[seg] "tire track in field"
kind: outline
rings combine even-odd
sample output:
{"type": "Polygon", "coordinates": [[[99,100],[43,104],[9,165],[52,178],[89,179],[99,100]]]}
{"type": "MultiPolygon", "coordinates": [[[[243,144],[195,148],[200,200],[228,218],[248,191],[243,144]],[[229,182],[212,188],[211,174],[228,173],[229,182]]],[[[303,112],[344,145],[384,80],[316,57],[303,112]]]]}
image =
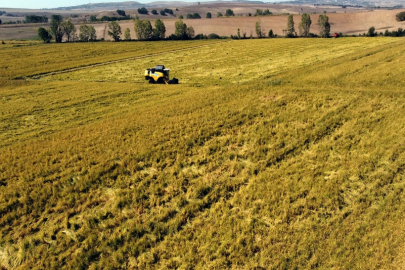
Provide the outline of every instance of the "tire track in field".
{"type": "Polygon", "coordinates": [[[109,61],[100,63],[86,65],[73,68],[70,68],[62,70],[43,73],[27,76],[17,78],[14,80],[30,80],[28,79],[35,80],[39,79],[42,77],[46,76],[50,76],[60,74],[67,73],[84,69],[90,68],[119,63],[132,60],[136,60],[151,57],[165,54],[170,53],[189,50],[218,44],[221,43],[230,42],[233,40],[228,40],[224,41],[219,42],[202,45],[179,49],[171,50],[168,51],[151,54],[144,55],[140,56],[132,57],[116,60],[109,61]]]}
{"type": "MultiPolygon", "coordinates": [[[[253,181],[257,178],[253,178],[246,181],[242,181],[233,184],[231,190],[229,185],[222,185],[225,183],[220,183],[217,185],[210,186],[209,191],[202,197],[200,201],[194,204],[192,208],[186,208],[178,212],[174,211],[168,213],[155,224],[160,226],[159,223],[163,223],[167,224],[161,231],[160,235],[151,246],[145,248],[142,253],[146,253],[154,248],[158,248],[166,240],[170,237],[169,228],[176,227],[175,234],[181,234],[189,223],[192,228],[196,219],[211,209],[212,206],[221,201],[221,197],[225,201],[229,201],[240,191],[242,187],[247,185],[249,181],[253,181]],[[180,221],[176,223],[176,219],[180,221]]],[[[354,97],[350,101],[329,112],[316,122],[319,128],[313,132],[308,134],[308,138],[304,138],[295,145],[289,149],[285,148],[284,151],[267,159],[265,169],[257,174],[263,173],[270,167],[276,166],[287,161],[291,158],[302,153],[302,151],[307,149],[312,145],[316,145],[328,138],[334,133],[338,131],[348,120],[344,117],[347,113],[349,108],[358,101],[361,97],[354,97]],[[337,114],[337,116],[332,115],[337,114]]],[[[137,245],[141,242],[144,235],[152,235],[156,232],[155,228],[145,229],[135,243],[137,245]]],[[[214,134],[212,139],[215,139],[214,134]]]]}

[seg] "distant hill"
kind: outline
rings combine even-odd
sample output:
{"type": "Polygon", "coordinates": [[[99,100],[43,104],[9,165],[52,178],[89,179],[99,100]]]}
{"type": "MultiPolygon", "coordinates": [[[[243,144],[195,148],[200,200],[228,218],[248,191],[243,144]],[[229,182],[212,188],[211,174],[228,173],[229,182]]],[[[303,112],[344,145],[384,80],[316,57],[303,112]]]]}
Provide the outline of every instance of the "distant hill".
{"type": "MultiPolygon", "coordinates": [[[[124,2],[120,2],[98,3],[94,3],[74,6],[62,7],[54,8],[57,10],[95,10],[118,9],[136,9],[140,7],[171,7],[175,6],[179,7],[183,6],[196,5],[199,3],[198,1],[194,2],[170,1],[156,1],[144,4],[139,2],[133,1],[126,1],[124,2]]],[[[265,2],[261,1],[234,0],[236,1],[214,1],[204,2],[204,4],[210,3],[208,4],[223,3],[243,3],[258,4],[262,4],[265,2]]]]}
{"type": "MultiPolygon", "coordinates": [[[[397,0],[388,1],[384,0],[366,0],[368,1],[360,0],[307,0],[265,1],[260,1],[236,0],[231,1],[205,1],[201,3],[204,4],[229,3],[239,3],[260,4],[280,2],[284,2],[284,4],[328,5],[341,6],[364,7],[380,7],[399,8],[403,8],[403,0],[397,0]]],[[[55,8],[55,10],[102,10],[125,9],[136,9],[140,7],[171,7],[175,6],[177,7],[195,5],[200,1],[191,2],[175,1],[156,1],[148,3],[142,3],[135,1],[126,1],[122,2],[93,3],[81,5],[55,8]]]]}
{"type": "Polygon", "coordinates": [[[99,3],[94,3],[74,6],[64,7],[59,7],[55,10],[97,10],[120,9],[136,9],[140,7],[152,7],[157,6],[161,7],[172,6],[186,6],[192,4],[197,4],[197,2],[194,3],[178,1],[161,1],[151,2],[146,4],[134,1],[127,1],[123,2],[119,2],[99,3]]]}
{"type": "Polygon", "coordinates": [[[55,9],[67,10],[84,9],[103,9],[130,8],[135,8],[140,7],[145,5],[135,1],[127,1],[125,2],[105,3],[93,3],[81,5],[65,7],[59,7],[55,9]]]}

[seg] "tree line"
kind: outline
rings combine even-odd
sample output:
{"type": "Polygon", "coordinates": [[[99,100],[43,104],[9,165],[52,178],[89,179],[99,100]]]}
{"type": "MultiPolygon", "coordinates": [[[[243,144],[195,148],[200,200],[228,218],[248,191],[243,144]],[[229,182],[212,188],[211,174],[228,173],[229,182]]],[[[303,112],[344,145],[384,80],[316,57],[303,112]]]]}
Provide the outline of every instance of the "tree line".
{"type": "MultiPolygon", "coordinates": [[[[299,30],[299,35],[303,37],[304,37],[317,36],[315,35],[310,33],[310,29],[312,22],[312,21],[309,14],[305,13],[301,15],[301,21],[298,28],[299,30]]],[[[319,15],[318,22],[318,26],[319,36],[325,38],[329,37],[330,33],[330,27],[329,18],[328,16],[323,14],[324,15],[319,15]]],[[[290,37],[290,38],[298,36],[296,31],[295,30],[294,24],[293,15],[289,15],[288,18],[286,33],[286,37],[290,37]]]]}
{"type": "Polygon", "coordinates": [[[96,41],[96,32],[94,27],[86,25],[81,25],[79,29],[81,34],[77,35],[77,30],[74,24],[70,20],[64,21],[61,15],[51,15],[50,28],[48,29],[41,27],[38,30],[38,37],[46,43],[49,43],[53,38],[56,43],[61,43],[65,35],[67,42],[74,41],[96,41]]]}
{"type": "MultiPolygon", "coordinates": [[[[136,38],[139,40],[161,40],[166,38],[166,31],[164,23],[159,19],[155,20],[155,28],[153,28],[149,20],[141,20],[137,18],[134,23],[134,27],[136,38]]],[[[167,39],[174,40],[183,40],[190,39],[194,38],[195,34],[193,27],[187,25],[180,19],[175,22],[175,33],[167,37],[167,39]]]]}
{"type": "MultiPolygon", "coordinates": [[[[38,30],[38,36],[45,43],[49,43],[53,38],[56,43],[61,43],[64,36],[67,42],[74,41],[84,41],[82,42],[94,41],[97,39],[95,27],[84,24],[80,26],[79,30],[80,32],[78,36],[76,26],[69,20],[64,21],[61,15],[51,15],[50,28],[46,29],[41,26],[38,30]]],[[[137,17],[134,22],[134,30],[137,39],[142,41],[147,40],[161,40],[166,38],[166,31],[163,21],[159,19],[155,20],[153,29],[150,20],[141,20],[137,17]]],[[[193,27],[187,25],[181,20],[175,21],[175,33],[168,37],[167,38],[179,40],[192,39],[195,35],[193,27]]],[[[116,21],[112,21],[107,24],[109,30],[108,35],[112,37],[116,41],[121,41],[122,30],[120,25],[116,21]]],[[[127,28],[124,33],[124,40],[131,40],[130,28],[127,28]]]]}
{"type": "MultiPolygon", "coordinates": [[[[193,27],[187,25],[180,19],[175,22],[175,33],[166,38],[166,29],[162,20],[158,19],[154,21],[154,28],[149,20],[140,20],[137,16],[134,22],[134,30],[137,39],[141,41],[170,39],[168,40],[204,39],[225,38],[213,33],[207,36],[202,34],[195,35],[193,27]]],[[[38,29],[38,35],[44,42],[48,43],[53,39],[58,43],[62,42],[63,37],[66,37],[66,41],[94,41],[97,39],[95,27],[87,25],[81,25],[79,29],[80,33],[77,35],[77,29],[70,20],[64,21],[61,15],[51,15],[50,29],[46,29],[42,27],[38,29]]],[[[298,35],[295,29],[295,25],[293,15],[288,15],[287,28],[283,31],[285,37],[290,38],[301,36],[302,37],[321,37],[326,38],[330,36],[330,28],[329,17],[324,14],[320,15],[318,19],[318,27],[319,33],[317,36],[309,31],[312,24],[311,16],[305,13],[301,17],[301,21],[298,26],[298,35]]],[[[108,35],[115,41],[120,41],[122,33],[121,27],[116,21],[112,21],[107,24],[109,30],[108,35]]],[[[262,26],[262,23],[259,17],[255,25],[256,36],[259,38],[267,37],[272,38],[278,36],[270,29],[267,34],[262,26]]],[[[389,36],[405,36],[405,32],[401,27],[396,31],[389,32],[387,29],[384,34],[380,32],[380,35],[389,36]]],[[[236,39],[247,38],[245,33],[241,34],[239,28],[236,36],[231,35],[231,38],[236,39]]],[[[131,40],[131,32],[128,27],[124,33],[124,40],[131,40]]],[[[376,36],[377,34],[374,27],[370,27],[367,36],[376,36]]]]}
{"type": "MultiPolygon", "coordinates": [[[[173,10],[171,9],[166,8],[164,9],[159,11],[159,12],[155,9],[154,9],[150,12],[154,15],[155,15],[159,14],[163,16],[167,16],[167,14],[174,15],[173,10]]],[[[139,14],[139,11],[138,12],[139,14]]]]}
{"type": "MultiPolygon", "coordinates": [[[[174,13],[172,9],[164,8],[166,9],[161,10],[159,13],[164,16],[166,16],[166,14],[174,15],[174,13]]],[[[140,8],[138,8],[138,12],[139,14],[143,14],[145,15],[149,14],[149,11],[144,7],[140,8]]],[[[151,12],[152,14],[157,15],[158,13],[158,11],[154,9],[151,12]]]]}
{"type": "MultiPolygon", "coordinates": [[[[19,20],[18,19],[16,23],[22,24],[20,23],[46,23],[48,22],[48,18],[46,16],[28,15],[27,15],[23,21],[19,20]]],[[[2,15],[2,11],[0,11],[0,15],[2,15]]],[[[11,24],[13,22],[7,22],[11,24]]],[[[0,19],[0,23],[1,25],[1,21],[0,19]]],[[[5,14],[4,12],[3,14],[5,14]]]]}
{"type": "MultiPolygon", "coordinates": [[[[155,20],[153,28],[150,20],[141,20],[137,17],[134,22],[134,31],[137,39],[142,41],[167,39],[172,40],[183,40],[196,38],[200,39],[211,38],[222,38],[212,32],[209,36],[200,34],[196,36],[192,26],[188,26],[180,19],[175,22],[175,33],[166,38],[166,29],[163,21],[159,19],[155,20]]],[[[64,21],[60,15],[51,15],[50,30],[41,27],[38,30],[38,35],[44,42],[49,43],[53,38],[57,44],[61,42],[65,35],[67,41],[96,41],[96,30],[93,26],[83,25],[79,28],[81,34],[77,35],[77,29],[70,20],[64,21]]],[[[303,37],[316,36],[310,33],[310,27],[312,23],[310,15],[304,13],[299,24],[299,35],[303,37]]],[[[328,37],[330,33],[329,17],[325,15],[320,15],[318,20],[319,28],[319,35],[322,37],[328,37]]],[[[115,41],[120,41],[122,33],[121,26],[115,21],[108,22],[108,35],[112,37],[115,41]]],[[[295,30],[293,16],[289,15],[285,37],[294,37],[298,36],[295,30]]],[[[257,37],[261,38],[266,36],[260,19],[257,20],[255,27],[257,37]]],[[[124,40],[131,40],[130,29],[126,28],[124,35],[124,40]]],[[[268,37],[276,37],[271,28],[268,33],[268,37]]],[[[242,38],[238,28],[238,35],[230,38],[242,38]]],[[[246,34],[243,34],[243,38],[246,38],[246,34]]]]}
{"type": "Polygon", "coordinates": [[[363,34],[363,36],[373,37],[378,36],[395,37],[401,37],[405,36],[405,30],[401,28],[396,29],[398,30],[389,31],[387,28],[383,34],[383,32],[377,33],[377,32],[374,26],[372,26],[372,28],[371,26],[366,34],[363,34]]]}
{"type": "MultiPolygon", "coordinates": [[[[306,37],[317,37],[317,35],[310,33],[310,29],[312,22],[310,15],[304,12],[301,17],[301,21],[298,26],[299,33],[298,35],[295,29],[295,25],[293,15],[288,15],[287,25],[287,29],[283,30],[285,37],[290,38],[299,37],[297,36],[306,37]]],[[[329,17],[326,15],[320,15],[318,19],[318,29],[320,37],[326,38],[330,36],[330,28],[329,17]]],[[[262,26],[262,22],[261,22],[260,18],[256,21],[255,30],[257,37],[261,38],[267,36],[262,26]]],[[[276,36],[271,29],[268,34],[268,37],[274,37],[276,36]]]]}
{"type": "MultiPolygon", "coordinates": [[[[221,12],[217,12],[217,17],[232,17],[236,16],[233,10],[231,9],[225,9],[227,10],[223,13],[221,12]]],[[[266,16],[273,15],[273,13],[268,9],[263,10],[261,9],[257,9],[255,14],[253,15],[256,16],[266,16]]],[[[198,19],[202,18],[200,14],[198,13],[190,13],[186,15],[187,20],[188,19],[198,19]]],[[[149,11],[144,7],[140,8],[138,8],[138,13],[146,15],[149,14],[149,11]]],[[[165,15],[167,13],[174,15],[173,10],[169,9],[165,9],[160,11],[161,15],[165,15]]],[[[211,12],[207,12],[206,14],[206,18],[212,18],[212,14],[211,12]]],[[[151,12],[154,16],[155,15],[159,14],[157,10],[153,9],[151,12]]],[[[178,17],[179,19],[183,19],[183,15],[180,14],[178,17]]],[[[248,16],[252,16],[251,12],[250,14],[249,12],[248,16]]]]}
{"type": "Polygon", "coordinates": [[[130,20],[131,18],[131,16],[126,14],[127,13],[123,10],[118,10],[120,9],[116,10],[116,13],[122,17],[116,16],[105,16],[107,15],[102,16],[99,20],[95,15],[91,15],[90,18],[90,22],[107,21],[113,21],[130,20]]]}
{"type": "Polygon", "coordinates": [[[46,23],[48,22],[48,18],[45,16],[29,15],[27,15],[26,18],[25,22],[28,23],[46,23]]]}

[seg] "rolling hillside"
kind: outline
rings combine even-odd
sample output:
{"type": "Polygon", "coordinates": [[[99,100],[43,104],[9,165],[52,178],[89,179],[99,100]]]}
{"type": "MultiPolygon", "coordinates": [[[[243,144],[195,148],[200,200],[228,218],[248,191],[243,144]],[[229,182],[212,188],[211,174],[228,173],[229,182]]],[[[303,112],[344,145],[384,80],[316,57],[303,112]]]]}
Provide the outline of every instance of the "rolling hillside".
{"type": "MultiPolygon", "coordinates": [[[[279,16],[260,16],[265,33],[272,29],[274,33],[283,36],[283,31],[287,25],[287,15],[279,15],[283,13],[294,14],[295,29],[298,33],[298,26],[301,19],[301,14],[305,12],[310,13],[312,21],[311,32],[318,33],[318,27],[317,23],[319,15],[326,11],[331,23],[331,33],[335,32],[350,35],[356,35],[366,33],[371,26],[374,26],[378,32],[397,30],[399,28],[405,28],[405,21],[400,22],[396,21],[396,14],[405,10],[381,10],[367,11],[351,8],[344,9],[339,7],[318,6],[314,6],[255,4],[231,4],[225,3],[219,4],[179,7],[178,11],[174,11],[175,16],[170,15],[166,16],[156,15],[139,15],[140,19],[145,19],[153,21],[159,18],[163,20],[167,29],[166,36],[174,33],[174,25],[178,15],[182,14],[185,19],[187,14],[197,12],[201,15],[202,19],[184,20],[187,25],[193,27],[196,34],[206,34],[215,33],[222,36],[236,35],[238,27],[248,38],[250,35],[255,36],[255,23],[259,17],[246,17],[245,15],[249,13],[254,14],[257,8],[268,9],[279,16]],[[224,13],[227,8],[233,9],[235,14],[244,15],[233,18],[216,18],[217,11],[224,13]],[[205,19],[207,12],[212,12],[213,19],[205,19]]],[[[0,39],[4,40],[27,39],[33,39],[37,38],[37,31],[39,26],[33,25],[26,26],[22,25],[4,25],[0,27],[0,39]]],[[[97,15],[99,19],[104,15],[113,16],[114,12],[103,12],[84,14],[81,10],[80,17],[73,20],[78,30],[86,17],[88,22],[90,15],[97,15]]],[[[112,40],[108,35],[107,23],[98,23],[92,24],[96,29],[98,39],[112,40]]],[[[133,21],[121,21],[120,24],[124,32],[126,28],[130,28],[132,40],[136,38],[134,31],[133,21]]],[[[129,10],[126,14],[130,14],[134,17],[138,13],[134,10],[129,10]]],[[[70,16],[64,10],[63,16],[70,16]]],[[[153,9],[149,7],[149,12],[153,9]]]]}

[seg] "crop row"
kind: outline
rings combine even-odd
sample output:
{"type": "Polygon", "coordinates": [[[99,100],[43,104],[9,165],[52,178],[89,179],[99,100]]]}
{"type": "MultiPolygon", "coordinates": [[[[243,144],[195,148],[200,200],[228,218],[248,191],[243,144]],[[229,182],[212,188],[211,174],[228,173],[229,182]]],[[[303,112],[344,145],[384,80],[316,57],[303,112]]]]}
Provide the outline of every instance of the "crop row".
{"type": "Polygon", "coordinates": [[[177,52],[170,52],[166,54],[120,63],[71,72],[45,78],[45,80],[101,81],[116,82],[131,82],[140,83],[144,82],[143,73],[145,68],[154,66],[158,64],[162,64],[171,69],[171,76],[179,78],[181,83],[197,84],[201,86],[210,85],[235,84],[254,80],[258,80],[281,73],[285,71],[307,66],[314,63],[326,61],[366,49],[397,41],[393,39],[378,38],[374,39],[363,39],[348,38],[332,40],[305,39],[293,40],[289,39],[283,40],[251,40],[234,41],[223,44],[212,44],[208,46],[177,52]]]}
{"type": "Polygon", "coordinates": [[[12,78],[30,76],[77,67],[117,60],[153,54],[208,44],[214,43],[219,41],[207,40],[209,41],[201,41],[197,43],[192,41],[178,42],[173,41],[161,42],[146,42],[124,43],[79,43],[57,44],[38,44],[34,43],[18,44],[6,47],[0,51],[0,57],[2,61],[0,64],[0,77],[7,78],[12,78]]]}

